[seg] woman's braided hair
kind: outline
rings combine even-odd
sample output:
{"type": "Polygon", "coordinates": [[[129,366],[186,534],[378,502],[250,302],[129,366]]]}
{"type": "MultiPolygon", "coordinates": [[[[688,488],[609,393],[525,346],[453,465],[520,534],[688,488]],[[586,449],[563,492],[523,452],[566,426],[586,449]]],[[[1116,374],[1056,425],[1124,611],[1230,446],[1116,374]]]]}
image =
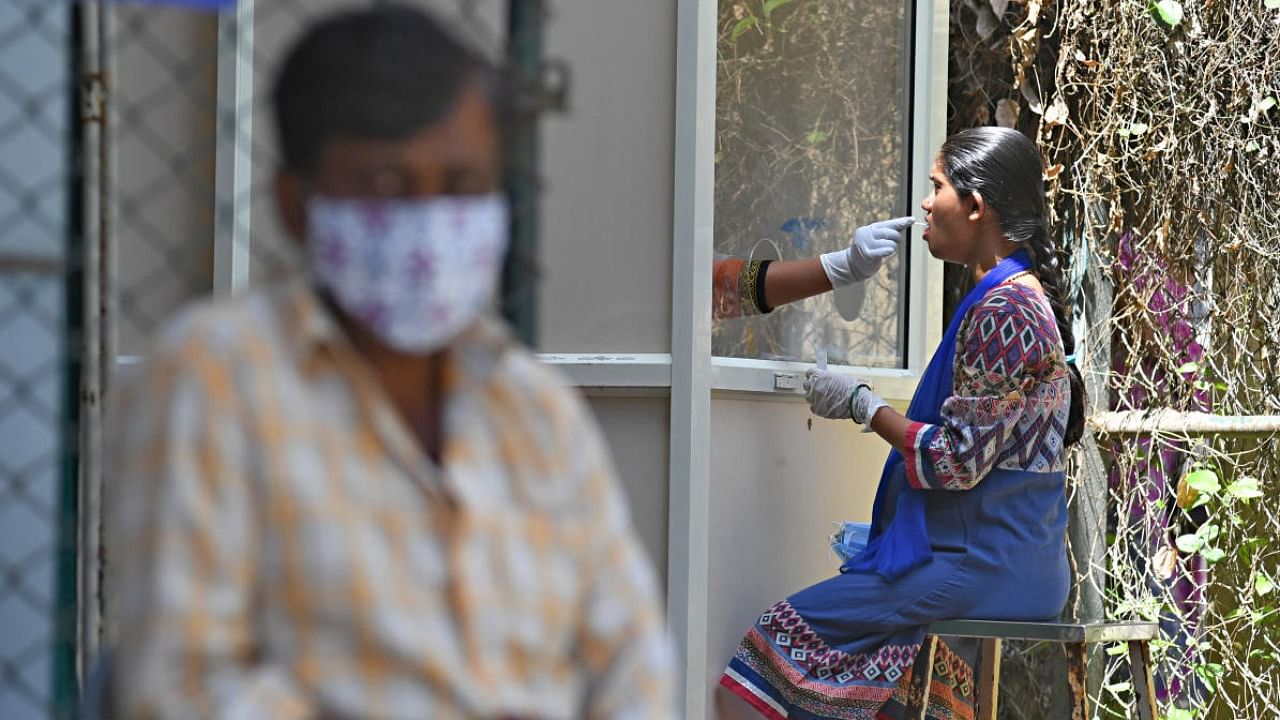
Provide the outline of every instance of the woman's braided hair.
{"type": "MultiPolygon", "coordinates": [[[[995,213],[1006,238],[1021,245],[1031,255],[1035,273],[1043,286],[1054,313],[1066,355],[1072,355],[1075,350],[1071,307],[1068,303],[1059,255],[1050,238],[1046,214],[1042,160],[1033,142],[1017,130],[997,127],[979,127],[960,132],[950,137],[940,149],[940,161],[943,171],[961,197],[978,192],[995,213]]],[[[1069,363],[1070,385],[1070,411],[1064,441],[1069,446],[1077,442],[1083,434],[1085,393],[1082,377],[1074,363],[1069,363]]]]}

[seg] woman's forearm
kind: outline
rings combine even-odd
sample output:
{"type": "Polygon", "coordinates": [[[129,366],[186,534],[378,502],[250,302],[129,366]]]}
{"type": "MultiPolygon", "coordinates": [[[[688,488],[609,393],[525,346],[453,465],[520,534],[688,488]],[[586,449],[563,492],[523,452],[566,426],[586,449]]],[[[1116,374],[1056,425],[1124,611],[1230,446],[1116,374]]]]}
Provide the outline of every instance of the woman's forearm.
{"type": "Polygon", "coordinates": [[[891,407],[886,406],[880,408],[870,421],[871,429],[901,452],[905,449],[907,430],[912,422],[891,407]]]}
{"type": "Polygon", "coordinates": [[[765,302],[771,308],[824,293],[833,289],[818,257],[808,259],[775,261],[769,264],[765,278],[765,302]]]}

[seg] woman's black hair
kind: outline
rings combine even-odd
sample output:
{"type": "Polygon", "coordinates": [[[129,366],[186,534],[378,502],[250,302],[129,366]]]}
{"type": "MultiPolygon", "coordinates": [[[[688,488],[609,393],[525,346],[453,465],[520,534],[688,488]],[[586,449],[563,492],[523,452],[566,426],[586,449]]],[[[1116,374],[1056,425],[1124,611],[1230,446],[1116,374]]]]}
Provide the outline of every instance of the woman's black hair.
{"type": "MultiPolygon", "coordinates": [[[[1060,260],[1049,234],[1046,210],[1042,160],[1034,142],[1016,130],[998,127],[980,127],[959,132],[946,140],[940,151],[940,162],[943,172],[962,198],[978,192],[995,213],[1005,237],[1026,249],[1032,258],[1035,272],[1044,288],[1053,309],[1066,354],[1073,355],[1075,350],[1071,307],[1067,302],[1060,260]]],[[[1074,445],[1083,435],[1085,394],[1083,380],[1075,363],[1069,363],[1070,385],[1070,413],[1064,438],[1065,445],[1074,445]]]]}
{"type": "Polygon", "coordinates": [[[277,77],[273,93],[275,121],[285,169],[303,175],[315,174],[325,144],[337,138],[351,138],[395,141],[405,139],[443,119],[466,87],[476,82],[489,92],[500,128],[503,124],[499,75],[490,62],[455,38],[443,25],[417,8],[397,3],[381,3],[373,7],[339,13],[316,24],[290,50],[277,77]]]}

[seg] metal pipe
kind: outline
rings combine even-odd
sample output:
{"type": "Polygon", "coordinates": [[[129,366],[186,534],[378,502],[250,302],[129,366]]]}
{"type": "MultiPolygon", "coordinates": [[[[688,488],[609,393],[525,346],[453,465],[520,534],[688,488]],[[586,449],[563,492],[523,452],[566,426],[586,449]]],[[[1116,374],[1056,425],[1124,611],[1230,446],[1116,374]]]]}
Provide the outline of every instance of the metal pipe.
{"type": "MultiPolygon", "coordinates": [[[[112,34],[110,24],[113,16],[101,8],[98,14],[97,41],[99,88],[97,94],[100,99],[97,115],[101,140],[97,149],[99,161],[97,185],[100,211],[97,218],[101,248],[101,277],[98,309],[101,329],[100,374],[101,382],[100,413],[104,412],[110,397],[117,353],[119,302],[118,246],[115,230],[115,203],[113,198],[115,157],[115,143],[111,141],[112,123],[109,80],[114,77],[109,45],[112,34]]],[[[103,479],[101,472],[94,487],[100,497],[103,479]]],[[[101,508],[96,504],[89,509],[101,517],[101,508]]],[[[100,596],[97,600],[100,608],[104,601],[100,596]]],[[[96,554],[93,562],[99,563],[96,554]]],[[[98,576],[102,575],[100,566],[98,576]]]]}
{"type": "Polygon", "coordinates": [[[1254,436],[1280,433],[1280,415],[1218,415],[1207,413],[1177,411],[1166,407],[1146,410],[1105,412],[1091,416],[1087,421],[1098,433],[1111,436],[1165,434],[1196,435],[1239,435],[1254,436]]]}
{"type": "Polygon", "coordinates": [[[537,171],[539,159],[538,132],[539,94],[543,64],[543,32],[547,10],[545,0],[511,0],[508,11],[509,57],[513,97],[513,124],[508,135],[506,185],[512,213],[511,242],[503,272],[502,312],[521,339],[531,347],[536,346],[538,306],[534,281],[538,251],[538,184],[537,171]]]}
{"type": "Polygon", "coordinates": [[[252,186],[254,90],[254,34],[255,0],[239,0],[233,13],[224,13],[219,21],[217,84],[217,147],[215,165],[214,265],[213,286],[215,294],[229,294],[247,287],[249,283],[252,233],[252,186]]]}
{"type": "Polygon", "coordinates": [[[78,522],[77,663],[79,677],[83,682],[98,651],[100,622],[99,588],[100,490],[102,463],[103,328],[102,324],[103,270],[103,181],[105,94],[103,78],[102,51],[105,10],[96,2],[84,2],[80,7],[82,26],[80,96],[83,231],[82,242],[82,273],[83,325],[79,350],[81,361],[79,436],[80,456],[76,518],[78,522]]]}

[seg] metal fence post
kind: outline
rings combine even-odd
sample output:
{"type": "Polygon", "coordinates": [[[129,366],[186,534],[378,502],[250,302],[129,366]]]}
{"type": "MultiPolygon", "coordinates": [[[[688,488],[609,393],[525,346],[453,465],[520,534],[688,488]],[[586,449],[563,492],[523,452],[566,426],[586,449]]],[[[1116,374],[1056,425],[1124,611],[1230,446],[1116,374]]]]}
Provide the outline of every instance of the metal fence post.
{"type": "Polygon", "coordinates": [[[99,560],[101,523],[102,417],[109,368],[115,357],[111,352],[108,294],[114,289],[108,279],[112,256],[107,245],[109,202],[105,195],[108,152],[106,137],[105,30],[106,12],[98,2],[81,4],[81,57],[80,110],[82,181],[82,281],[83,326],[79,346],[81,375],[79,396],[80,430],[79,484],[77,501],[78,543],[78,641],[77,648],[79,677],[84,680],[98,651],[101,625],[100,565],[99,560]]]}
{"type": "MultiPolygon", "coordinates": [[[[1073,608],[1074,620],[1081,622],[1105,620],[1106,535],[1107,523],[1108,470],[1096,433],[1087,423],[1080,447],[1080,461],[1075,486],[1069,500],[1069,538],[1077,579],[1073,608]]],[[[1087,395],[1086,418],[1107,410],[1109,402],[1109,379],[1111,371],[1111,321],[1113,293],[1109,267],[1099,260],[1104,256],[1088,247],[1091,238],[1087,235],[1083,238],[1089,258],[1081,289],[1085,324],[1081,369],[1087,395]]],[[[1088,696],[1098,699],[1104,674],[1099,671],[1088,675],[1088,696]]],[[[1104,658],[1098,646],[1090,654],[1089,660],[1100,667],[1104,658]]]]}
{"type": "Polygon", "coordinates": [[[513,95],[513,123],[508,135],[506,186],[512,212],[511,243],[503,273],[502,311],[520,338],[531,347],[536,346],[538,309],[535,285],[539,227],[537,170],[539,159],[538,130],[538,90],[541,85],[543,66],[543,34],[547,10],[545,0],[511,0],[508,11],[509,52],[509,69],[513,95]]]}

